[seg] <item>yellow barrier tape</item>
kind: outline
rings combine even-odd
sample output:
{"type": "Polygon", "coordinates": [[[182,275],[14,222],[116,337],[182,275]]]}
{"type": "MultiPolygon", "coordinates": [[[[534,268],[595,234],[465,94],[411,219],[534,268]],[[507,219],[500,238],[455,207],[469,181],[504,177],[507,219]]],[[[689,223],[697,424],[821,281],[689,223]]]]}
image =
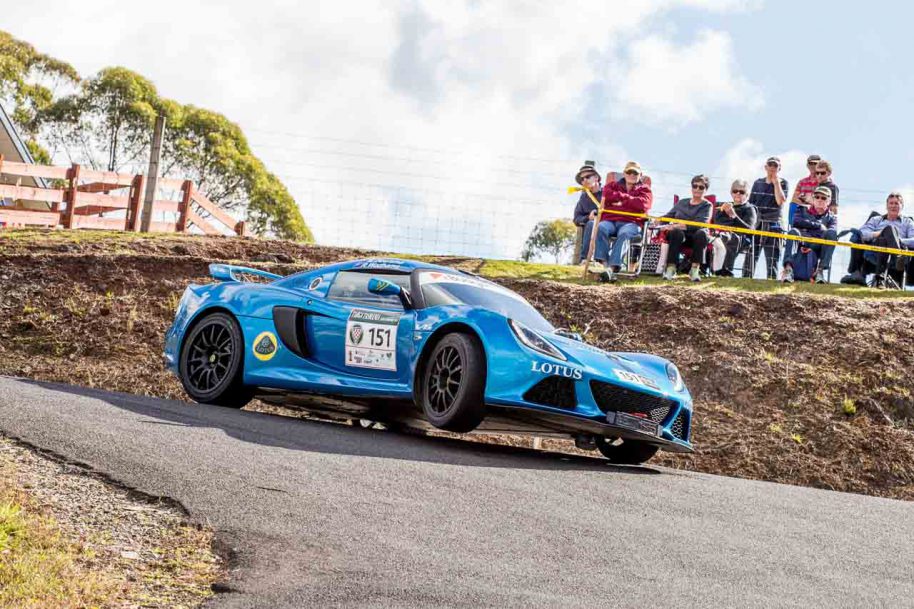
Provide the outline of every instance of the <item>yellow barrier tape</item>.
{"type": "Polygon", "coordinates": [[[592,200],[600,209],[600,217],[605,213],[664,222],[681,224],[729,232],[770,237],[780,239],[786,239],[808,243],[847,247],[855,249],[907,256],[914,256],[914,250],[904,250],[879,246],[838,241],[832,241],[819,238],[799,236],[786,233],[781,233],[706,223],[651,215],[643,213],[621,211],[602,207],[589,190],[570,186],[567,192],[571,193],[580,190],[587,192],[592,200]]]}

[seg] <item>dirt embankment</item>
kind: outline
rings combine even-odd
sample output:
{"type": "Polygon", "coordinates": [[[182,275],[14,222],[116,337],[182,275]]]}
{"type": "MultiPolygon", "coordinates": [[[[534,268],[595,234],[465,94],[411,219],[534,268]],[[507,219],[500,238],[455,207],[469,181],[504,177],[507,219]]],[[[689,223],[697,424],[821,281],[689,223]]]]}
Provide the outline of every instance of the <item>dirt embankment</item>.
{"type": "MultiPolygon", "coordinates": [[[[555,325],[585,331],[590,343],[609,349],[651,351],[677,362],[695,398],[696,421],[692,436],[698,451],[692,456],[662,455],[656,462],[679,468],[914,500],[914,340],[914,300],[863,300],[814,296],[739,292],[687,286],[640,287],[580,286],[539,280],[502,280],[533,302],[555,325]]],[[[172,398],[183,398],[179,383],[161,367],[162,338],[183,289],[190,281],[204,282],[209,260],[243,260],[282,273],[358,256],[366,252],[243,239],[157,237],[77,240],[38,233],[0,239],[0,373],[172,398]]],[[[455,258],[442,261],[470,268],[481,261],[455,258]]]]}

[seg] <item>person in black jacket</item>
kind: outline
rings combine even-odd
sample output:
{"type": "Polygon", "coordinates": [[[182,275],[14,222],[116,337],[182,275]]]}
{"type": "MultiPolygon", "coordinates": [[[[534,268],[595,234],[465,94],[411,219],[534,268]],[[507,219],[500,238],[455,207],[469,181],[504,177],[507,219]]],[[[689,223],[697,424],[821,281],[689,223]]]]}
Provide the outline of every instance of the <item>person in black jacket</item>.
{"type": "MultiPolygon", "coordinates": [[[[812,198],[812,205],[808,207],[800,206],[794,217],[794,224],[789,234],[833,241],[837,241],[837,219],[829,210],[832,190],[827,186],[821,185],[814,190],[812,198]]],[[[811,243],[805,246],[815,251],[818,256],[818,264],[815,276],[815,283],[826,283],[825,272],[830,268],[831,260],[835,246],[811,243]]],[[[793,271],[793,253],[800,242],[793,240],[787,240],[782,277],[782,281],[790,283],[794,282],[793,271]]]]}
{"type": "MultiPolygon", "coordinates": [[[[755,229],[758,219],[758,213],[754,205],[747,202],[748,194],[748,182],[744,180],[735,180],[731,187],[732,202],[724,203],[718,207],[714,217],[713,223],[718,225],[729,226],[751,229],[755,229]]],[[[719,256],[723,256],[723,264],[714,274],[724,277],[734,277],[733,269],[740,247],[749,237],[740,233],[722,231],[718,234],[714,243],[714,251],[715,263],[719,260],[719,256]]]]}
{"type": "MultiPolygon", "coordinates": [[[[580,263],[587,255],[592,231],[598,209],[586,192],[582,192],[574,211],[573,221],[575,225],[583,228],[582,248],[577,254],[576,262],[580,263]]],[[[587,161],[580,169],[575,178],[578,184],[591,191],[597,201],[602,201],[602,188],[600,175],[596,170],[593,162],[587,161]]]]}

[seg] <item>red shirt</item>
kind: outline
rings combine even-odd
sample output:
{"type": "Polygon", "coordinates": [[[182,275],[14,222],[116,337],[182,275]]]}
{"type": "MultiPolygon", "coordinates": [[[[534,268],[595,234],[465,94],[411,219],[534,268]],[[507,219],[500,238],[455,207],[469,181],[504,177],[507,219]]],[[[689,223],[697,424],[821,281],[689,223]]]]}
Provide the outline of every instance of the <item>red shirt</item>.
{"type": "Polygon", "coordinates": [[[603,203],[605,210],[601,217],[601,221],[635,222],[639,225],[644,224],[644,219],[621,215],[613,214],[611,210],[616,209],[621,211],[637,213],[646,213],[650,210],[652,203],[652,192],[649,186],[642,180],[635,184],[630,191],[626,189],[624,177],[623,179],[605,184],[603,192],[603,203]]]}
{"type": "Polygon", "coordinates": [[[808,199],[808,195],[811,195],[817,186],[819,185],[816,176],[808,176],[798,181],[795,198],[799,199],[799,195],[807,195],[807,199],[807,203],[811,205],[812,201],[808,199]]]}

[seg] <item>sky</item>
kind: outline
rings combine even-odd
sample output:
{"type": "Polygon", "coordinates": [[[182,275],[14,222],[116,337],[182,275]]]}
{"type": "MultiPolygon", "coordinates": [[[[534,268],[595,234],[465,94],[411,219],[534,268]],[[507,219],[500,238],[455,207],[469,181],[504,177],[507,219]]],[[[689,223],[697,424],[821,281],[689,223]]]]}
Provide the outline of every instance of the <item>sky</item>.
{"type": "Polygon", "coordinates": [[[742,0],[623,0],[611,2],[503,2],[410,0],[377,2],[159,2],[153,11],[145,2],[83,0],[79,3],[35,0],[3,7],[0,28],[90,75],[106,66],[122,65],[149,77],[163,96],[219,111],[242,126],[255,152],[289,187],[319,243],[359,246],[393,251],[515,258],[536,221],[570,215],[577,197],[565,193],[583,159],[597,160],[599,170],[619,169],[629,158],[639,161],[654,181],[656,212],[670,209],[673,193],[688,194],[690,175],[711,175],[711,192],[725,195],[733,178],[761,178],[766,156],[780,155],[791,189],[805,173],[805,155],[816,152],[832,162],[841,192],[841,227],[861,225],[871,209],[882,209],[888,191],[903,188],[914,206],[914,127],[908,117],[914,95],[914,80],[902,58],[914,56],[914,40],[907,31],[914,8],[878,0],[867,5],[868,11],[820,1],[742,0]],[[47,15],[68,26],[49,28],[47,15]]]}

